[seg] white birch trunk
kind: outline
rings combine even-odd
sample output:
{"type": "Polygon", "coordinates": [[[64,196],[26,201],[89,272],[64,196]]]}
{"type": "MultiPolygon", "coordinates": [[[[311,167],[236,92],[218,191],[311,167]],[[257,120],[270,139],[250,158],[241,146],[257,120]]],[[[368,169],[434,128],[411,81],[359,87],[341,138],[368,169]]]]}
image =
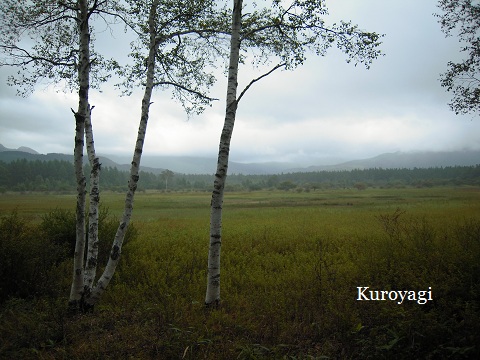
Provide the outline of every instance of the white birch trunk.
{"type": "Polygon", "coordinates": [[[242,0],[234,0],[234,5],[232,19],[232,29],[230,49],[230,58],[227,91],[226,108],[226,112],[224,124],[220,140],[217,168],[212,195],[211,206],[210,237],[210,242],[208,258],[207,288],[205,302],[205,306],[218,306],[220,302],[220,262],[222,234],[222,212],[225,182],[227,175],[230,146],[230,142],[233,131],[237,107],[237,89],[238,85],[237,81],[240,47],[240,39],[242,8],[242,0]]]}
{"type": "Polygon", "coordinates": [[[130,176],[123,215],[116,233],[110,254],[109,260],[104,271],[93,290],[85,299],[87,306],[93,306],[99,299],[105,290],[112,278],[120,258],[121,250],[126,231],[129,224],[133,209],[133,202],[139,176],[139,169],[149,115],[149,109],[154,85],[155,63],[155,56],[158,46],[156,39],[156,33],[155,22],[158,0],[152,4],[149,17],[150,47],[147,63],[147,75],[145,91],[142,101],[141,116],[135,149],[131,165],[130,176]]]}
{"type": "Polygon", "coordinates": [[[74,262],[73,277],[69,301],[69,306],[72,310],[80,307],[84,290],[84,268],[83,264],[84,260],[85,244],[85,212],[86,190],[86,182],[83,170],[83,155],[84,141],[85,121],[88,110],[88,102],[90,66],[90,53],[89,49],[90,41],[90,36],[88,20],[88,9],[86,0],[81,0],[78,2],[80,11],[78,12],[79,44],[79,61],[78,66],[79,88],[79,101],[78,110],[75,114],[76,128],[74,155],[75,170],[77,185],[76,228],[76,243],[74,257],[74,262]]]}
{"type": "Polygon", "coordinates": [[[98,254],[98,245],[99,241],[98,236],[98,227],[99,207],[100,195],[99,188],[100,166],[99,160],[96,154],[94,144],[93,130],[91,120],[91,109],[89,105],[85,122],[85,131],[87,152],[91,169],[90,174],[90,195],[88,237],[87,255],[86,259],[84,281],[84,292],[89,293],[92,289],[96,274],[98,254]]]}

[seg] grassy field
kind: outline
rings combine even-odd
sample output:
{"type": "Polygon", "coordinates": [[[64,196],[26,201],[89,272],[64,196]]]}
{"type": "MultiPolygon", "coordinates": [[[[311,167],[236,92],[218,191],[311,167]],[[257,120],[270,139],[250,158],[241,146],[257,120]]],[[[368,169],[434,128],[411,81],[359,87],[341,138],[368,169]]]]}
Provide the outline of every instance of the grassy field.
{"type": "MultiPolygon", "coordinates": [[[[210,193],[137,193],[132,220],[138,235],[125,245],[120,266],[112,285],[93,314],[70,316],[65,312],[71,269],[71,260],[57,264],[49,274],[55,290],[25,299],[11,298],[0,305],[0,358],[54,358],[77,359],[107,358],[210,359],[331,359],[478,358],[480,350],[480,187],[436,188],[424,189],[353,189],[301,192],[270,191],[225,194],[222,253],[222,306],[216,310],[206,310],[203,305],[208,247],[210,193]],[[359,286],[369,286],[371,290],[412,291],[431,290],[433,300],[423,304],[413,301],[357,301],[359,286]]],[[[6,218],[13,211],[33,225],[42,223],[43,215],[55,209],[74,210],[75,195],[0,193],[0,215],[6,218]]],[[[119,217],[122,211],[123,194],[103,193],[101,202],[111,215],[119,217]]]]}
{"type": "MultiPolygon", "coordinates": [[[[479,215],[480,188],[476,187],[434,187],[436,188],[370,189],[360,191],[353,189],[300,192],[270,191],[227,193],[225,200],[226,213],[232,211],[255,211],[255,209],[271,209],[300,207],[305,209],[314,208],[318,210],[322,209],[328,214],[332,212],[349,213],[371,213],[387,211],[400,207],[406,210],[427,216],[433,211],[437,215],[451,211],[458,213],[471,211],[472,215],[479,215]]],[[[157,217],[164,217],[175,218],[187,214],[196,218],[202,214],[208,214],[211,194],[204,192],[180,193],[148,192],[140,192],[136,194],[133,221],[155,221],[157,217]]],[[[15,193],[0,194],[0,214],[5,214],[13,210],[32,219],[38,219],[42,214],[57,208],[75,210],[75,195],[36,193],[19,194],[15,193]]],[[[123,208],[124,194],[108,192],[102,194],[101,199],[102,205],[108,207],[112,214],[120,216],[123,208]]]]}

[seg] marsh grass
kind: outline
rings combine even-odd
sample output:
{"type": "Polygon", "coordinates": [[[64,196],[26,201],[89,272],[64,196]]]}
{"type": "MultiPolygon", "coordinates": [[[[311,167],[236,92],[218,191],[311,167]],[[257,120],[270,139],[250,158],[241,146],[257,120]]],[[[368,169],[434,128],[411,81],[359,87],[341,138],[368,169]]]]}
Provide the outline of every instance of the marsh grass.
{"type": "MultiPolygon", "coordinates": [[[[342,358],[346,359],[475,358],[479,356],[480,330],[480,188],[461,188],[337,190],[309,192],[259,192],[227,194],[224,206],[222,257],[222,304],[218,310],[206,310],[203,305],[206,282],[210,195],[205,193],[143,193],[137,195],[133,221],[139,234],[125,245],[120,266],[112,283],[94,314],[67,317],[63,305],[67,303],[63,293],[30,299],[11,299],[4,303],[0,315],[1,357],[86,359],[97,358],[219,359],[299,359],[342,358]],[[426,290],[431,286],[434,300],[423,305],[408,301],[400,305],[390,301],[356,301],[358,286],[389,290],[426,290]]],[[[45,195],[34,194],[32,208],[28,208],[28,195],[0,195],[3,216],[16,202],[19,215],[26,213],[31,220],[56,207],[73,205],[45,195]],[[25,197],[15,202],[15,196],[25,197]]],[[[102,202],[114,213],[121,210],[122,196],[113,193],[103,195],[102,202]]],[[[71,270],[66,265],[58,270],[67,285],[71,270]]]]}

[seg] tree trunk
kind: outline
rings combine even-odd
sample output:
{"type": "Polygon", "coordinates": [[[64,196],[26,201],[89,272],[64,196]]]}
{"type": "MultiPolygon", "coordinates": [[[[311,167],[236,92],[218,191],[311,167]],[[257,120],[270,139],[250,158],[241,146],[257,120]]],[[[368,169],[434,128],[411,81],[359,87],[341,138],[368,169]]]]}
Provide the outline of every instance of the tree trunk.
{"type": "Polygon", "coordinates": [[[208,258],[207,288],[205,302],[206,307],[218,307],[220,303],[220,266],[222,218],[222,211],[225,183],[227,175],[230,146],[230,142],[233,131],[237,107],[237,89],[238,85],[237,80],[240,49],[240,37],[242,10],[242,4],[243,0],[234,0],[234,5],[232,17],[232,29],[230,49],[230,58],[227,91],[226,108],[226,112],[224,124],[220,140],[216,175],[215,173],[214,188],[212,193],[211,206],[210,235],[210,242],[208,258]]]}
{"type": "Polygon", "coordinates": [[[100,165],[98,157],[96,157],[91,119],[91,109],[89,106],[85,120],[85,131],[87,152],[91,169],[90,174],[90,199],[88,227],[88,241],[86,262],[85,266],[84,287],[84,292],[89,293],[93,286],[95,280],[98,258],[98,245],[99,241],[98,236],[98,228],[99,206],[100,197],[99,186],[100,165]]]}
{"type": "Polygon", "coordinates": [[[83,264],[84,260],[85,244],[85,212],[86,190],[86,180],[83,171],[83,154],[84,142],[85,120],[89,110],[88,102],[90,67],[90,36],[88,20],[89,14],[86,0],[79,0],[79,17],[78,21],[79,39],[79,61],[78,66],[79,88],[79,101],[78,110],[75,114],[76,128],[74,155],[75,170],[77,185],[76,226],[76,242],[74,258],[74,266],[73,277],[69,301],[69,306],[72,310],[76,310],[81,306],[82,298],[84,291],[84,268],[83,264]]]}
{"type": "Polygon", "coordinates": [[[121,250],[126,231],[129,224],[133,209],[133,202],[139,176],[139,169],[149,115],[149,111],[154,84],[155,64],[155,56],[158,46],[156,39],[156,30],[155,26],[156,12],[158,5],[158,0],[153,2],[150,11],[149,18],[150,48],[147,63],[147,74],[146,85],[144,95],[142,102],[141,116],[135,149],[131,165],[130,176],[123,215],[116,233],[110,254],[109,260],[104,271],[92,292],[88,294],[85,301],[88,306],[94,306],[107,287],[112,278],[120,258],[121,250]]]}

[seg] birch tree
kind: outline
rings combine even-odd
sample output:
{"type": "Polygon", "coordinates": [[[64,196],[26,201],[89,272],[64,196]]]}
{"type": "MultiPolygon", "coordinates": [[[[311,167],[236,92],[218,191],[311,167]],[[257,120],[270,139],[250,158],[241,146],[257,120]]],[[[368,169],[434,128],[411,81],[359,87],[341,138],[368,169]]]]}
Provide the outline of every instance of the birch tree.
{"type": "Polygon", "coordinates": [[[347,55],[347,62],[362,63],[368,68],[374,59],[380,55],[379,47],[381,36],[373,32],[363,31],[349,21],[327,26],[323,19],[328,13],[323,0],[293,0],[287,1],[273,0],[270,7],[257,10],[259,6],[253,2],[253,11],[242,14],[243,0],[234,0],[233,5],[231,25],[230,54],[224,126],[220,138],[217,166],[212,194],[210,222],[210,237],[208,259],[207,286],[205,301],[206,307],[217,307],[220,302],[220,261],[222,238],[222,213],[225,185],[227,174],[231,139],[235,122],[239,102],[253,84],[279,69],[292,70],[305,62],[307,55],[311,53],[323,56],[330,47],[335,45],[347,55]],[[246,58],[252,59],[255,64],[270,64],[270,68],[257,78],[251,80],[237,97],[239,64],[246,58]]]}

